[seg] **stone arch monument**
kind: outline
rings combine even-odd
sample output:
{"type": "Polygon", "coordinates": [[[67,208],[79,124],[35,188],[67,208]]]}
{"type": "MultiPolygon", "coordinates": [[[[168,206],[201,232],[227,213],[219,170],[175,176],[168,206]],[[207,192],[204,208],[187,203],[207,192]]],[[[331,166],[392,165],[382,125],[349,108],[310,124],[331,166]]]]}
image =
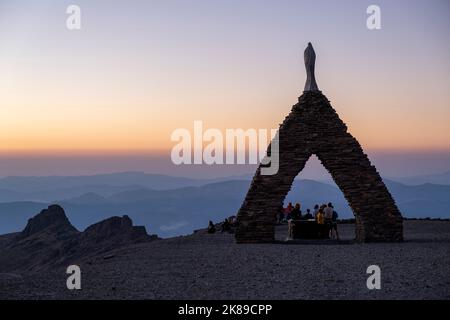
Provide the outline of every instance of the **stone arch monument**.
{"type": "MultiPolygon", "coordinates": [[[[277,213],[282,209],[284,200],[295,178],[304,167],[309,158],[315,154],[340,188],[353,211],[356,219],[356,240],[360,242],[403,241],[403,220],[400,212],[376,169],[371,163],[358,142],[347,130],[347,126],[340,118],[327,99],[319,90],[314,75],[315,53],[310,42],[304,53],[307,76],[304,92],[278,129],[279,169],[275,175],[261,175],[261,168],[271,165],[261,164],[255,174],[245,199],[237,215],[237,228],[235,236],[238,243],[265,243],[274,241],[275,225],[277,213]]],[[[270,155],[270,145],[266,154],[270,155]]]]}

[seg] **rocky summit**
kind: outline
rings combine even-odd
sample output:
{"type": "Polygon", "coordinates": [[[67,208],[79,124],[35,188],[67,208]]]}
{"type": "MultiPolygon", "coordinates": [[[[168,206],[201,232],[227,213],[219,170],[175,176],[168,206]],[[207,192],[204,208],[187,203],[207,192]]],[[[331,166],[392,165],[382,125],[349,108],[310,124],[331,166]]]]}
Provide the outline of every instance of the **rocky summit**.
{"type": "Polygon", "coordinates": [[[25,228],[18,236],[19,239],[23,239],[43,231],[53,233],[57,235],[59,234],[66,235],[79,232],[72,225],[65,214],[64,209],[58,205],[51,205],[29,220],[25,228]]]}
{"type": "Polygon", "coordinates": [[[89,227],[83,232],[78,231],[69,221],[62,207],[58,205],[51,205],[29,220],[24,230],[18,233],[9,235],[0,242],[2,253],[0,257],[0,272],[19,271],[30,271],[43,270],[69,263],[74,263],[81,259],[100,254],[109,250],[136,243],[150,241],[158,239],[156,235],[149,236],[144,226],[134,226],[132,221],[128,216],[108,218],[89,227]]]}

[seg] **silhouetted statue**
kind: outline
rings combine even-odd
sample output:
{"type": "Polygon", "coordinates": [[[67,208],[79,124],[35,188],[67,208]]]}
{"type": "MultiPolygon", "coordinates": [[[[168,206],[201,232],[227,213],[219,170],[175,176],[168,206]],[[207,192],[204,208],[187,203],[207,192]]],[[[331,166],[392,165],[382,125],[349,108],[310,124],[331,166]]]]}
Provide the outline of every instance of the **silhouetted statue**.
{"type": "Polygon", "coordinates": [[[315,52],[311,43],[308,43],[308,45],[304,52],[304,58],[307,76],[304,91],[319,91],[315,78],[315,61],[316,57],[315,52]]]}

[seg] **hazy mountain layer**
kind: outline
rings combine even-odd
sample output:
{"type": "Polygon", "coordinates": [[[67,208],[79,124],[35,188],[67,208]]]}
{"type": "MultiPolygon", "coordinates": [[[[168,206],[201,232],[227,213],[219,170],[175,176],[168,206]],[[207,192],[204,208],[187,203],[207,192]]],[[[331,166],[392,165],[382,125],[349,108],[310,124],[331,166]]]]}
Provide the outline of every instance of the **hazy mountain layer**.
{"type": "MultiPolygon", "coordinates": [[[[88,191],[83,194],[64,199],[58,198],[50,203],[59,203],[64,207],[69,218],[76,228],[83,230],[89,225],[97,221],[108,218],[114,215],[128,215],[138,224],[145,225],[150,232],[165,237],[190,233],[196,229],[203,228],[209,220],[218,221],[235,214],[240,206],[249,186],[250,180],[232,180],[208,184],[200,186],[191,186],[170,190],[156,190],[137,185],[131,185],[114,193],[110,192],[118,185],[107,187],[109,191],[99,193],[88,191]]],[[[425,217],[446,218],[450,217],[450,186],[427,184],[416,186],[410,186],[386,180],[389,189],[393,195],[404,216],[409,217],[425,217]]],[[[317,203],[333,202],[341,218],[351,218],[353,215],[342,193],[337,187],[330,184],[308,180],[296,180],[291,191],[287,197],[286,202],[301,202],[303,211],[317,203]]],[[[38,211],[48,206],[50,202],[29,202],[17,202],[0,203],[0,234],[17,231],[21,229],[28,219],[38,211]]]]}

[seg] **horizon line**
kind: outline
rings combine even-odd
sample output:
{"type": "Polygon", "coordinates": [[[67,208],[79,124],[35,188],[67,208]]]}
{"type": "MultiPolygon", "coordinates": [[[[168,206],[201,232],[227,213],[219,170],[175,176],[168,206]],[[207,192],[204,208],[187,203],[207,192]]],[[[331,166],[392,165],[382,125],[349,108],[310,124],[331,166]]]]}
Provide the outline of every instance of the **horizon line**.
{"type": "MultiPolygon", "coordinates": [[[[170,156],[171,149],[151,149],[153,150],[145,149],[28,149],[4,150],[0,149],[0,156],[12,157],[21,156],[40,156],[44,157],[53,156],[57,157],[62,156],[84,156],[88,157],[93,156],[150,156],[159,157],[170,156]]],[[[373,148],[363,148],[365,153],[387,153],[391,154],[414,153],[450,153],[450,148],[397,148],[389,147],[385,148],[375,147],[373,148]]]]}

